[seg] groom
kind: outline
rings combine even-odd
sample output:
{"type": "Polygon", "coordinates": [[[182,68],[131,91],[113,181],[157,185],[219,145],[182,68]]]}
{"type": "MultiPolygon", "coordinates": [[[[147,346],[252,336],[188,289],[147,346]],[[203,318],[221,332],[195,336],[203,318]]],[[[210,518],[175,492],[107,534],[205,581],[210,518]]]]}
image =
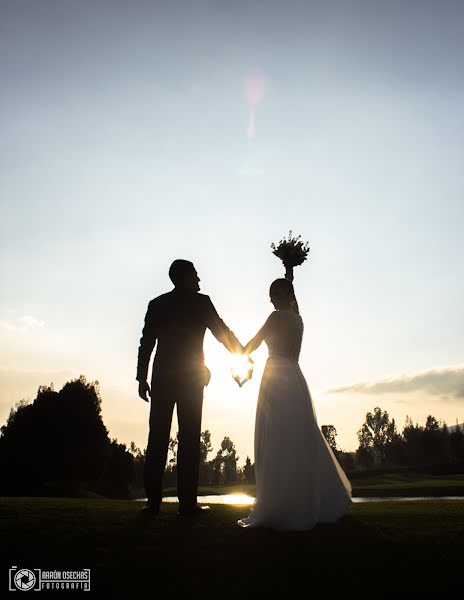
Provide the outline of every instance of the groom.
{"type": "Polygon", "coordinates": [[[203,509],[197,503],[197,494],[199,470],[201,421],[204,387],[209,383],[210,373],[204,362],[203,343],[206,327],[231,353],[242,353],[243,347],[232,332],[219,317],[209,297],[199,293],[199,278],[193,263],[185,260],[174,260],[168,272],[175,289],[151,300],[148,306],[138,352],[137,377],[139,384],[139,396],[148,403],[147,392],[151,397],[149,424],[149,434],[144,467],[144,484],[147,497],[147,505],[144,511],[154,515],[158,513],[162,497],[162,479],[166,463],[173,410],[176,403],[179,433],[177,464],[179,515],[201,514],[203,509]],[[151,391],[147,381],[148,364],[156,341],[157,347],[152,370],[151,391]]]}

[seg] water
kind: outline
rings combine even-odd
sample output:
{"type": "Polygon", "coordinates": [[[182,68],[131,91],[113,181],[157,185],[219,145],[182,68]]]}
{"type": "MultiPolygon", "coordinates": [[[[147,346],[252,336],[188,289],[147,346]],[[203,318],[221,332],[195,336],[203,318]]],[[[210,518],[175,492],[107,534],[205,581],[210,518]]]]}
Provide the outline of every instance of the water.
{"type": "MultiPolygon", "coordinates": [[[[203,504],[217,504],[250,506],[254,501],[254,497],[243,494],[231,494],[227,495],[212,495],[198,496],[198,503],[203,504]]],[[[353,503],[389,502],[410,501],[452,500],[464,500],[464,496],[444,496],[398,497],[352,497],[353,503]]],[[[174,496],[163,497],[163,502],[170,503],[178,503],[178,498],[174,496]]],[[[135,500],[145,502],[147,498],[139,498],[135,500]]]]}

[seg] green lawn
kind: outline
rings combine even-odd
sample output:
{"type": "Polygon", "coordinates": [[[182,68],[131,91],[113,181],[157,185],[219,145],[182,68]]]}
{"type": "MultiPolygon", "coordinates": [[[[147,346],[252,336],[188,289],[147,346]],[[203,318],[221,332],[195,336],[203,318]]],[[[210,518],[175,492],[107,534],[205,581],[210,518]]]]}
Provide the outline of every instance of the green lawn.
{"type": "MultiPolygon", "coordinates": [[[[412,496],[464,496],[464,475],[452,475],[438,476],[409,472],[399,472],[364,476],[352,479],[353,496],[357,497],[412,496]]],[[[255,486],[241,483],[221,486],[201,486],[199,490],[200,495],[241,493],[255,496],[255,486]]],[[[165,496],[176,495],[176,488],[167,488],[164,492],[165,496]]]]}
{"type": "Polygon", "coordinates": [[[354,505],[337,524],[317,525],[312,531],[301,533],[281,533],[268,530],[244,530],[236,526],[236,520],[247,513],[247,507],[213,505],[209,514],[195,520],[176,517],[177,504],[164,504],[160,516],[148,519],[140,515],[141,503],[119,500],[51,498],[0,498],[0,536],[4,540],[2,589],[7,587],[7,570],[11,565],[51,570],[91,568],[92,591],[101,594],[108,592],[129,592],[152,599],[177,597],[185,585],[194,597],[209,594],[222,598],[255,598],[259,600],[272,592],[282,597],[325,598],[340,594],[347,597],[399,598],[403,593],[446,592],[459,589],[464,552],[464,501],[390,502],[354,505]]]}
{"type": "Polygon", "coordinates": [[[464,475],[448,475],[440,476],[427,474],[427,475],[411,472],[389,473],[382,475],[369,476],[357,479],[351,481],[353,488],[353,495],[358,496],[464,496],[464,475]]]}

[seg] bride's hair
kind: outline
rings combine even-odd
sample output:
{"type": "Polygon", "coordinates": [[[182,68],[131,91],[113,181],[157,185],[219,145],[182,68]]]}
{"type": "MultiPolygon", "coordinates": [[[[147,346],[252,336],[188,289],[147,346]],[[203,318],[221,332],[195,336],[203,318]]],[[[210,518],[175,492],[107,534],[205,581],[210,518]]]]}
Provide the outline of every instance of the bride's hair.
{"type": "Polygon", "coordinates": [[[286,302],[288,301],[288,307],[292,309],[295,312],[299,314],[299,310],[295,294],[293,285],[291,281],[285,278],[281,278],[274,280],[270,287],[270,296],[277,294],[286,302]]]}

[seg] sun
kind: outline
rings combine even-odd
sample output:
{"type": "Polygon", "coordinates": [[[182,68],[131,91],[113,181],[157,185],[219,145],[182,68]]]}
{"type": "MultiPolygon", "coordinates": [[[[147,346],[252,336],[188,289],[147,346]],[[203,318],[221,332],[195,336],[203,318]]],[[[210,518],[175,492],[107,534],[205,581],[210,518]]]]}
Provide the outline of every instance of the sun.
{"type": "Polygon", "coordinates": [[[241,385],[241,381],[242,382],[251,378],[253,370],[253,362],[248,355],[236,354],[231,355],[231,369],[233,378],[241,385]]]}
{"type": "Polygon", "coordinates": [[[215,379],[224,377],[229,378],[234,378],[238,383],[251,378],[253,372],[254,362],[248,355],[236,354],[231,354],[211,336],[207,336],[205,340],[205,361],[210,371],[216,375],[215,379]]]}

